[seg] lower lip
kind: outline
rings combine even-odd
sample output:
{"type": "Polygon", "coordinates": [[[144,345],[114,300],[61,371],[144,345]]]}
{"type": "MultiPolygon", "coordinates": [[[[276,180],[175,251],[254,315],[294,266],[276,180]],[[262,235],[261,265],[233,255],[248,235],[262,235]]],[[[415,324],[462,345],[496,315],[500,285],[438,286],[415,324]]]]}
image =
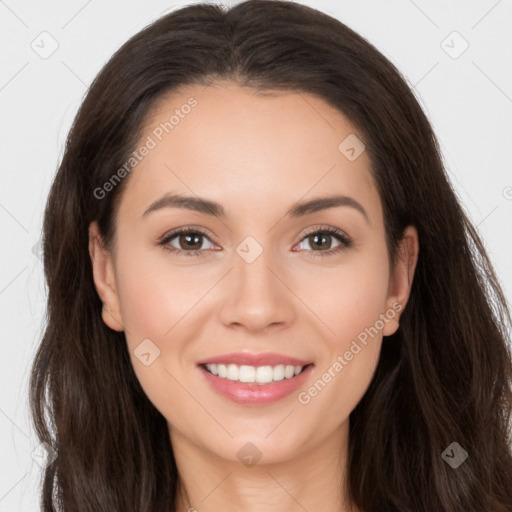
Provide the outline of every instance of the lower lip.
{"type": "Polygon", "coordinates": [[[223,378],[213,375],[200,365],[199,368],[209,383],[215,391],[236,403],[262,405],[275,402],[289,395],[298,389],[306,380],[314,365],[310,364],[298,375],[291,378],[266,384],[244,383],[223,378]]]}

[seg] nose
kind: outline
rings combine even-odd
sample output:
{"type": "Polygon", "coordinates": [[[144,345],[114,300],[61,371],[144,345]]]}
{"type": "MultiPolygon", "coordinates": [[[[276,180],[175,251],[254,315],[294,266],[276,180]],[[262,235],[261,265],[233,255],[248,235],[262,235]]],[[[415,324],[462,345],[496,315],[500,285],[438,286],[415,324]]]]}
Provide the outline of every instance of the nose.
{"type": "MultiPolygon", "coordinates": [[[[223,301],[220,313],[221,321],[227,326],[244,329],[248,332],[259,332],[268,329],[279,329],[291,325],[296,317],[299,302],[288,283],[291,279],[283,265],[280,265],[277,258],[273,258],[270,250],[264,250],[253,260],[246,257],[243,251],[235,253],[233,259],[233,267],[224,281],[222,290],[223,301]]],[[[254,246],[249,249],[254,250],[254,246]]]]}

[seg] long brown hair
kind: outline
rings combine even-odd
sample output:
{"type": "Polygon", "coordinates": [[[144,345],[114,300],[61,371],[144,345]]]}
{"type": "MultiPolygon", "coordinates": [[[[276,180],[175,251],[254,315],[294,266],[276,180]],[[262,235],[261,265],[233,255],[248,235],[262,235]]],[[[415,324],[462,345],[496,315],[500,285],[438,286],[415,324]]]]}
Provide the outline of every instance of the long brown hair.
{"type": "Polygon", "coordinates": [[[278,88],[314,94],[342,111],[363,136],[371,162],[371,170],[383,204],[388,252],[393,263],[404,227],[414,225],[418,230],[420,251],[409,301],[402,315],[398,332],[384,340],[378,366],[367,392],[350,415],[348,492],[356,505],[364,511],[433,512],[512,511],[512,463],[510,425],[512,402],[512,359],[506,331],[511,322],[506,300],[481,240],[459,202],[445,173],[436,137],[421,107],[398,70],[369,42],[336,19],[311,8],[289,1],[249,0],[229,9],[209,4],[190,5],[163,16],[130,39],[113,56],[94,80],[69,133],[63,158],[50,191],[44,218],[44,270],[48,288],[47,323],[32,369],[30,388],[31,411],[39,438],[57,450],[58,458],[45,469],[41,495],[42,511],[91,512],[166,512],[175,510],[178,475],[166,421],[145,396],[131,366],[124,333],[111,330],[101,320],[101,302],[94,286],[88,247],[88,225],[96,219],[107,247],[113,242],[116,208],[129,176],[101,200],[94,194],[123,164],[136,147],[147,112],[163,94],[191,84],[209,84],[218,79],[229,79],[256,92],[278,88]],[[441,454],[455,441],[470,455],[456,470],[447,463],[441,454]]]}

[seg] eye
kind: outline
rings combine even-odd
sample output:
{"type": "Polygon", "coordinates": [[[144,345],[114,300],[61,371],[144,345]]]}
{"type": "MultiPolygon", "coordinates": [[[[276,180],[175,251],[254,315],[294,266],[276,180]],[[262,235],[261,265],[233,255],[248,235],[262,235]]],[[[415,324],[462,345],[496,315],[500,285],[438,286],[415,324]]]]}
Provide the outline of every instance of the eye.
{"type": "Polygon", "coordinates": [[[299,246],[305,242],[307,242],[312,249],[308,251],[313,256],[324,256],[340,252],[348,248],[352,245],[352,239],[344,233],[336,228],[327,227],[308,232],[302,239],[299,246]],[[338,245],[332,246],[332,238],[334,238],[338,241],[338,245]],[[321,250],[323,246],[325,250],[321,250]]]}
{"type": "Polygon", "coordinates": [[[205,233],[199,230],[189,227],[183,227],[166,234],[158,241],[158,245],[160,245],[171,252],[176,252],[188,256],[200,256],[208,248],[204,248],[202,239],[206,239],[211,241],[205,233]],[[176,239],[176,245],[174,245],[170,242],[176,239]]]}

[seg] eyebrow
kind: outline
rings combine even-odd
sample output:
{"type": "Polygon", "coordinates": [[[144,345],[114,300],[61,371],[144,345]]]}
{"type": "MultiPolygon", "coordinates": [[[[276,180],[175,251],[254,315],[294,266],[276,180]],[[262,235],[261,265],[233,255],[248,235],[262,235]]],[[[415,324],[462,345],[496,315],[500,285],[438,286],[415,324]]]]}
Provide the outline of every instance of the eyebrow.
{"type": "MultiPolygon", "coordinates": [[[[222,205],[214,201],[198,197],[171,194],[167,194],[152,203],[145,211],[143,217],[152,212],[165,208],[179,208],[186,209],[214,216],[219,218],[226,217],[226,212],[222,205]]],[[[294,203],[288,210],[285,215],[295,218],[314,213],[327,209],[337,207],[350,207],[360,212],[369,224],[369,219],[368,214],[361,204],[351,197],[343,195],[333,195],[331,196],[321,197],[306,201],[294,203]]]]}

